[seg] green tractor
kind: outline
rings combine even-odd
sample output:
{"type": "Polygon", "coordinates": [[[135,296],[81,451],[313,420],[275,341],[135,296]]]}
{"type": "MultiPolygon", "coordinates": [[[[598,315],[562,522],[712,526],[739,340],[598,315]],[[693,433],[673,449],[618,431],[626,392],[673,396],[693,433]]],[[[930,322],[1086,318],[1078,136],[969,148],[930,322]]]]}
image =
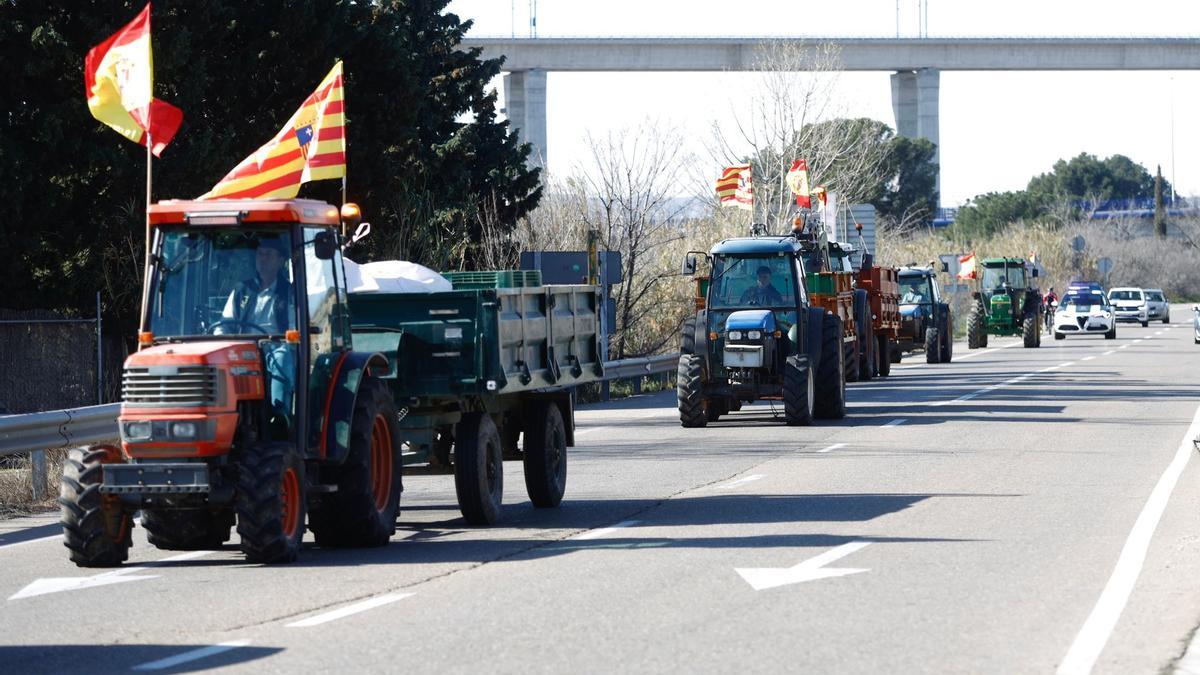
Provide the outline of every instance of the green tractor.
{"type": "Polygon", "coordinates": [[[1028,277],[1036,278],[1038,274],[1036,267],[1031,269],[1023,258],[988,258],[981,261],[982,272],[978,287],[973,294],[974,304],[968,322],[967,336],[969,349],[987,347],[989,335],[1008,336],[1022,336],[1024,347],[1035,348],[1040,346],[1042,328],[1041,293],[1027,281],[1028,277]]]}

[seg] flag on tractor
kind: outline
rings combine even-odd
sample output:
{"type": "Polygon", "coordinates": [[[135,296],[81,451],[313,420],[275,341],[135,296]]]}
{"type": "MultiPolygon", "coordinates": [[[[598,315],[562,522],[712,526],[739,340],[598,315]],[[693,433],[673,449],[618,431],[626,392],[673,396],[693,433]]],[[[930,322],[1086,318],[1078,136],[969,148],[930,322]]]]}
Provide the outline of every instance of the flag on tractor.
{"type": "Polygon", "coordinates": [[[786,176],[786,182],[791,191],[795,196],[797,205],[802,208],[811,208],[811,202],[807,166],[805,159],[800,159],[794,161],[786,176]]]}
{"type": "Polygon", "coordinates": [[[182,110],[153,96],[153,68],[151,48],[150,21],[151,7],[149,3],[132,21],[102,43],[90,50],[86,56],[84,69],[87,104],[93,117],[132,141],[146,146],[147,131],[153,145],[151,151],[158,157],[176,134],[182,122],[182,110]]]}
{"type": "Polygon", "coordinates": [[[726,168],[716,183],[716,190],[720,204],[725,207],[735,207],[749,210],[753,210],[753,195],[752,172],[750,164],[742,164],[726,168]]]}
{"type": "Polygon", "coordinates": [[[240,163],[200,199],[271,198],[294,198],[303,182],[344,177],[346,172],[344,116],[343,66],[340,60],[274,138],[240,163]]]}
{"type": "Polygon", "coordinates": [[[957,279],[973,279],[977,278],[976,263],[976,254],[973,252],[959,258],[959,269],[957,275],[957,279]]]}

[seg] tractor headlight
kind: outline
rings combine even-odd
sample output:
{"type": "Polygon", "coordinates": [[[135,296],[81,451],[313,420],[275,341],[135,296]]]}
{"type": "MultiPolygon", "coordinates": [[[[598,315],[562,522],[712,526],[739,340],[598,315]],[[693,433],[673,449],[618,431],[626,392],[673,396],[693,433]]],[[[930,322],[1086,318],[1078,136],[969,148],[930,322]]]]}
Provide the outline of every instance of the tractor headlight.
{"type": "Polygon", "coordinates": [[[747,333],[748,340],[760,340],[762,337],[762,332],[757,330],[752,330],[747,333]]]}
{"type": "Polygon", "coordinates": [[[197,426],[195,422],[175,422],[171,424],[171,434],[172,438],[180,440],[191,440],[196,438],[197,434],[197,426]]]}
{"type": "Polygon", "coordinates": [[[127,422],[123,424],[124,440],[131,441],[138,441],[151,440],[153,433],[152,423],[149,421],[139,421],[135,422],[127,422]]]}
{"type": "Polygon", "coordinates": [[[732,330],[728,332],[728,340],[741,340],[743,337],[743,333],[740,331],[732,330]]]}

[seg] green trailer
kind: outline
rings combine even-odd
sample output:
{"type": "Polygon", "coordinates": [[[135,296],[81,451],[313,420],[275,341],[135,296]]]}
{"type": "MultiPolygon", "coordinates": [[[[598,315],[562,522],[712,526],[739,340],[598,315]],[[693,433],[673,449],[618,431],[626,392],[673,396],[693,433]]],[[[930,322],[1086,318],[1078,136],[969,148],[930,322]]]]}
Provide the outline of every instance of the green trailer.
{"type": "Polygon", "coordinates": [[[538,272],[498,272],[448,273],[454,291],[427,293],[351,293],[348,300],[355,349],[383,354],[389,363],[381,378],[387,384],[398,407],[404,464],[408,473],[453,473],[461,512],[472,524],[491,524],[497,520],[502,500],[504,459],[522,460],[528,496],[536,507],[555,507],[562,501],[566,480],[567,448],[574,445],[572,386],[603,379],[598,326],[599,290],[583,285],[543,286],[538,272]]]}

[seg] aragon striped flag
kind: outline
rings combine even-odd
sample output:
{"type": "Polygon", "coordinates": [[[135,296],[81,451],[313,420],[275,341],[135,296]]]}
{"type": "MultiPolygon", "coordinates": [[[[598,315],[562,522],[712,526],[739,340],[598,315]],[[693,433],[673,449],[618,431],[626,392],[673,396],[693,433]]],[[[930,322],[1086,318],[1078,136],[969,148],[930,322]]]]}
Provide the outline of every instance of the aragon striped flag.
{"type": "Polygon", "coordinates": [[[753,210],[753,192],[751,164],[741,164],[726,168],[716,183],[716,192],[721,206],[741,208],[747,210],[753,210]]]}
{"type": "Polygon", "coordinates": [[[292,198],[296,196],[302,183],[316,180],[342,178],[346,173],[343,68],[340,60],[274,138],[240,163],[200,199],[273,198],[292,198]]]}

